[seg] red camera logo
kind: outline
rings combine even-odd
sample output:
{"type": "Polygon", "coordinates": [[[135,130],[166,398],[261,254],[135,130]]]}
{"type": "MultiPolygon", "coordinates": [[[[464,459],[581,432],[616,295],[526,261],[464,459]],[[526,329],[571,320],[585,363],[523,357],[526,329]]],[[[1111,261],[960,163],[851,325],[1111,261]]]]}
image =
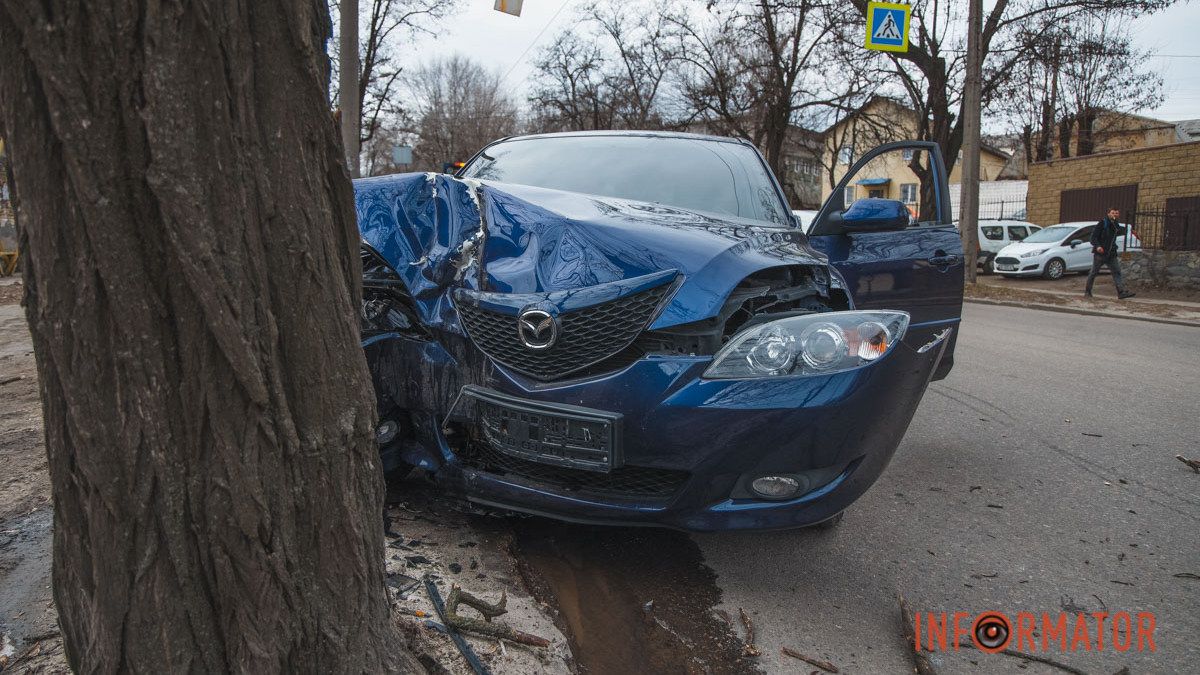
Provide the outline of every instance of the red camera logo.
{"type": "Polygon", "coordinates": [[[977,616],[972,627],[972,639],[977,649],[986,653],[996,653],[1002,651],[1008,646],[1011,636],[1011,628],[1006,616],[997,612],[986,612],[977,616]]]}

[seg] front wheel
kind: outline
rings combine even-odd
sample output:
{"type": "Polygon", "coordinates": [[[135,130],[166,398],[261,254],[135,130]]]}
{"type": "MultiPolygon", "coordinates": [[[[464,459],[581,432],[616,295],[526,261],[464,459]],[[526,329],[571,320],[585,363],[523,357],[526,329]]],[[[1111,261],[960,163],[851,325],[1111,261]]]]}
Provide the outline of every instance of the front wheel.
{"type": "Polygon", "coordinates": [[[991,275],[996,273],[995,264],[995,255],[988,255],[984,261],[982,266],[982,270],[985,275],[991,275]]]}
{"type": "Polygon", "coordinates": [[[1046,279],[1055,280],[1062,278],[1064,276],[1066,269],[1064,261],[1058,258],[1053,258],[1047,263],[1043,273],[1043,275],[1046,279]]]}

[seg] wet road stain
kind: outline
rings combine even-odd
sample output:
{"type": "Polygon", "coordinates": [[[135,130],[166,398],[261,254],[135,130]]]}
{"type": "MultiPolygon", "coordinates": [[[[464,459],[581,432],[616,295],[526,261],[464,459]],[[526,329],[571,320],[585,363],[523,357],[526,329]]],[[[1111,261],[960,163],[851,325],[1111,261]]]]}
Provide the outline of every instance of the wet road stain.
{"type": "Polygon", "coordinates": [[[701,552],[686,534],[661,529],[594,527],[530,518],[511,522],[514,533],[514,553],[536,598],[558,608],[560,628],[567,634],[580,673],[593,674],[648,672],[659,673],[743,673],[756,671],[755,663],[740,656],[742,645],[729,626],[712,612],[721,597],[714,573],[703,562],[701,552]]]}

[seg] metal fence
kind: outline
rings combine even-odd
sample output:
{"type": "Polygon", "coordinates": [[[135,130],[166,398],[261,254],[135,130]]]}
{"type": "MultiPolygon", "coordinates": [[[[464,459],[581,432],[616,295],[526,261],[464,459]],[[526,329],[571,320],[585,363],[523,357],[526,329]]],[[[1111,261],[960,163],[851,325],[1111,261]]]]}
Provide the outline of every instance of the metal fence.
{"type": "MultiPolygon", "coordinates": [[[[1028,181],[1005,180],[1007,181],[981,181],[979,185],[979,219],[1026,220],[1026,200],[1028,188],[1028,181]]],[[[961,184],[951,184],[949,193],[953,220],[959,220],[960,210],[961,184]]]]}
{"type": "Polygon", "coordinates": [[[979,203],[979,219],[987,219],[1016,220],[1021,221],[1026,220],[1026,202],[1023,198],[1019,200],[1001,200],[979,203]]]}
{"type": "Polygon", "coordinates": [[[1134,234],[1140,241],[1143,249],[1164,250],[1200,250],[1200,207],[1151,210],[1139,210],[1125,213],[1123,220],[1131,224],[1134,234]]]}

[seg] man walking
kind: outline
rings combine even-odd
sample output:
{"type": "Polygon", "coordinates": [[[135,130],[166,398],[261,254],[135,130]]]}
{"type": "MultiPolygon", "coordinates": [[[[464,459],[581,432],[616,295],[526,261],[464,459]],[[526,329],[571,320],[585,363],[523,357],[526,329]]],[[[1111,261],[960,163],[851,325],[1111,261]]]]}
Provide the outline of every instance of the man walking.
{"type": "Polygon", "coordinates": [[[1102,266],[1107,265],[1111,272],[1118,294],[1119,299],[1134,297],[1135,293],[1128,291],[1124,284],[1119,261],[1117,241],[1119,234],[1119,209],[1109,207],[1107,216],[1099,222],[1093,229],[1090,240],[1093,251],[1093,263],[1086,282],[1085,298],[1093,298],[1092,292],[1094,281],[1102,266]]]}

